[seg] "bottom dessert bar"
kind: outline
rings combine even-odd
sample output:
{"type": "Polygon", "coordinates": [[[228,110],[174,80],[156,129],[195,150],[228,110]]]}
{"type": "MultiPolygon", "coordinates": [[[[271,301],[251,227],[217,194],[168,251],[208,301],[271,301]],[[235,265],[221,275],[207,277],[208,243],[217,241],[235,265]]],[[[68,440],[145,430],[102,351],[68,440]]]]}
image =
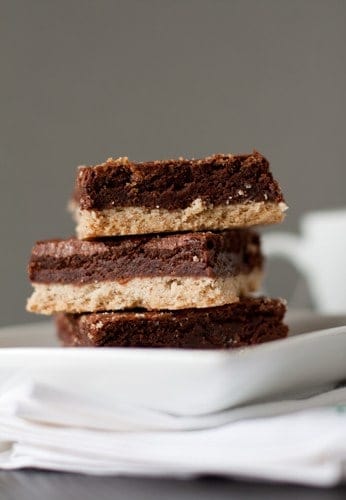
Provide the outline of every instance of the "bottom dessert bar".
{"type": "Polygon", "coordinates": [[[232,348],[252,345],[283,338],[288,334],[288,328],[282,321],[287,308],[281,299],[257,298],[242,298],[239,302],[217,307],[201,309],[188,309],[176,311],[138,311],[106,312],[79,314],[69,314],[61,313],[56,316],[56,321],[58,336],[64,346],[111,347],[147,347],[190,348],[205,349],[232,348]]]}

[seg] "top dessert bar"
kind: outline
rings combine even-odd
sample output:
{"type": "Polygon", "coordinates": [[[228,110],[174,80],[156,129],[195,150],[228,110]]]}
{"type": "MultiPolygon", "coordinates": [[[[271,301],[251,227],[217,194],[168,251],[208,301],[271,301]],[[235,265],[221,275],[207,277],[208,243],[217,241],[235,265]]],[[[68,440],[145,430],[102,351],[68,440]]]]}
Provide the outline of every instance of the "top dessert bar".
{"type": "Polygon", "coordinates": [[[72,206],[77,222],[77,236],[82,239],[106,236],[185,231],[216,230],[281,222],[284,210],[287,208],[279,185],[270,172],[268,161],[256,151],[251,154],[231,155],[216,155],[201,159],[180,159],[137,163],[131,162],[126,158],[110,159],[100,165],[89,167],[79,167],[72,206]]]}

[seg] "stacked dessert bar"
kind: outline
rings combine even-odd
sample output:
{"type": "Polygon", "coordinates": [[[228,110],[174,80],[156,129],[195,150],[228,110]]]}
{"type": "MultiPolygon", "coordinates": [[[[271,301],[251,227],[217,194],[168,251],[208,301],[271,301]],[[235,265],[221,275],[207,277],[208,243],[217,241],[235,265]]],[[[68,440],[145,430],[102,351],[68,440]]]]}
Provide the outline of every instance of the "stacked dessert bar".
{"type": "Polygon", "coordinates": [[[34,287],[34,292],[28,302],[28,311],[55,315],[58,334],[64,346],[102,346],[226,348],[255,344],[284,337],[288,333],[283,321],[286,305],[279,299],[251,296],[260,286],[263,273],[263,261],[259,236],[250,226],[281,222],[286,208],[281,190],[270,171],[268,161],[258,152],[246,155],[218,155],[198,160],[183,159],[138,163],[132,163],[127,158],[111,159],[99,166],[79,167],[71,209],[77,222],[77,238],[41,241],[34,246],[29,265],[29,277],[34,287]]]}

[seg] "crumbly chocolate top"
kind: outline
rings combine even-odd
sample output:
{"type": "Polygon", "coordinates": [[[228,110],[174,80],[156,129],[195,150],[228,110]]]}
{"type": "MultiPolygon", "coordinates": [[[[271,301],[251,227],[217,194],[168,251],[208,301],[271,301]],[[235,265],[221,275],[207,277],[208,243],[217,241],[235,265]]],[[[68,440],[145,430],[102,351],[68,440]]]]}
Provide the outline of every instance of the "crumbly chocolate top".
{"type": "Polygon", "coordinates": [[[260,343],[287,336],[288,327],[282,322],[286,309],[285,305],[280,299],[258,298],[241,298],[239,302],[217,307],[202,309],[189,309],[174,311],[109,312],[84,314],[58,314],[56,320],[59,336],[65,345],[77,346],[158,347],[211,348],[231,348],[260,343]]]}
{"type": "Polygon", "coordinates": [[[66,283],[81,284],[102,281],[116,280],[145,276],[205,276],[210,277],[250,272],[255,268],[261,268],[263,259],[260,249],[259,235],[252,230],[238,229],[216,233],[210,232],[136,236],[126,238],[116,237],[85,241],[74,238],[63,240],[50,240],[37,242],[33,249],[28,270],[30,281],[40,283],[66,283]]]}
{"type": "Polygon", "coordinates": [[[98,166],[79,167],[76,182],[74,198],[81,209],[96,210],[135,206],[173,210],[187,208],[198,198],[207,205],[233,204],[265,201],[279,203],[284,201],[280,186],[270,173],[268,160],[255,150],[252,154],[219,154],[202,159],[179,159],[134,163],[125,158],[111,159],[98,166]]]}

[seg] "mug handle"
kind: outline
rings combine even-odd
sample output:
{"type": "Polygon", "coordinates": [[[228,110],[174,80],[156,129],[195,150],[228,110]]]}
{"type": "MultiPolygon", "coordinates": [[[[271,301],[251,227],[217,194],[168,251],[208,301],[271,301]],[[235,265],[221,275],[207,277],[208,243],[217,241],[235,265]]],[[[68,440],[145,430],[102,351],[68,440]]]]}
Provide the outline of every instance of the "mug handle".
{"type": "Polygon", "coordinates": [[[293,264],[304,277],[308,278],[309,270],[307,255],[303,239],[296,235],[284,232],[266,233],[262,237],[262,246],[264,255],[271,256],[281,257],[285,258],[293,264]]]}

